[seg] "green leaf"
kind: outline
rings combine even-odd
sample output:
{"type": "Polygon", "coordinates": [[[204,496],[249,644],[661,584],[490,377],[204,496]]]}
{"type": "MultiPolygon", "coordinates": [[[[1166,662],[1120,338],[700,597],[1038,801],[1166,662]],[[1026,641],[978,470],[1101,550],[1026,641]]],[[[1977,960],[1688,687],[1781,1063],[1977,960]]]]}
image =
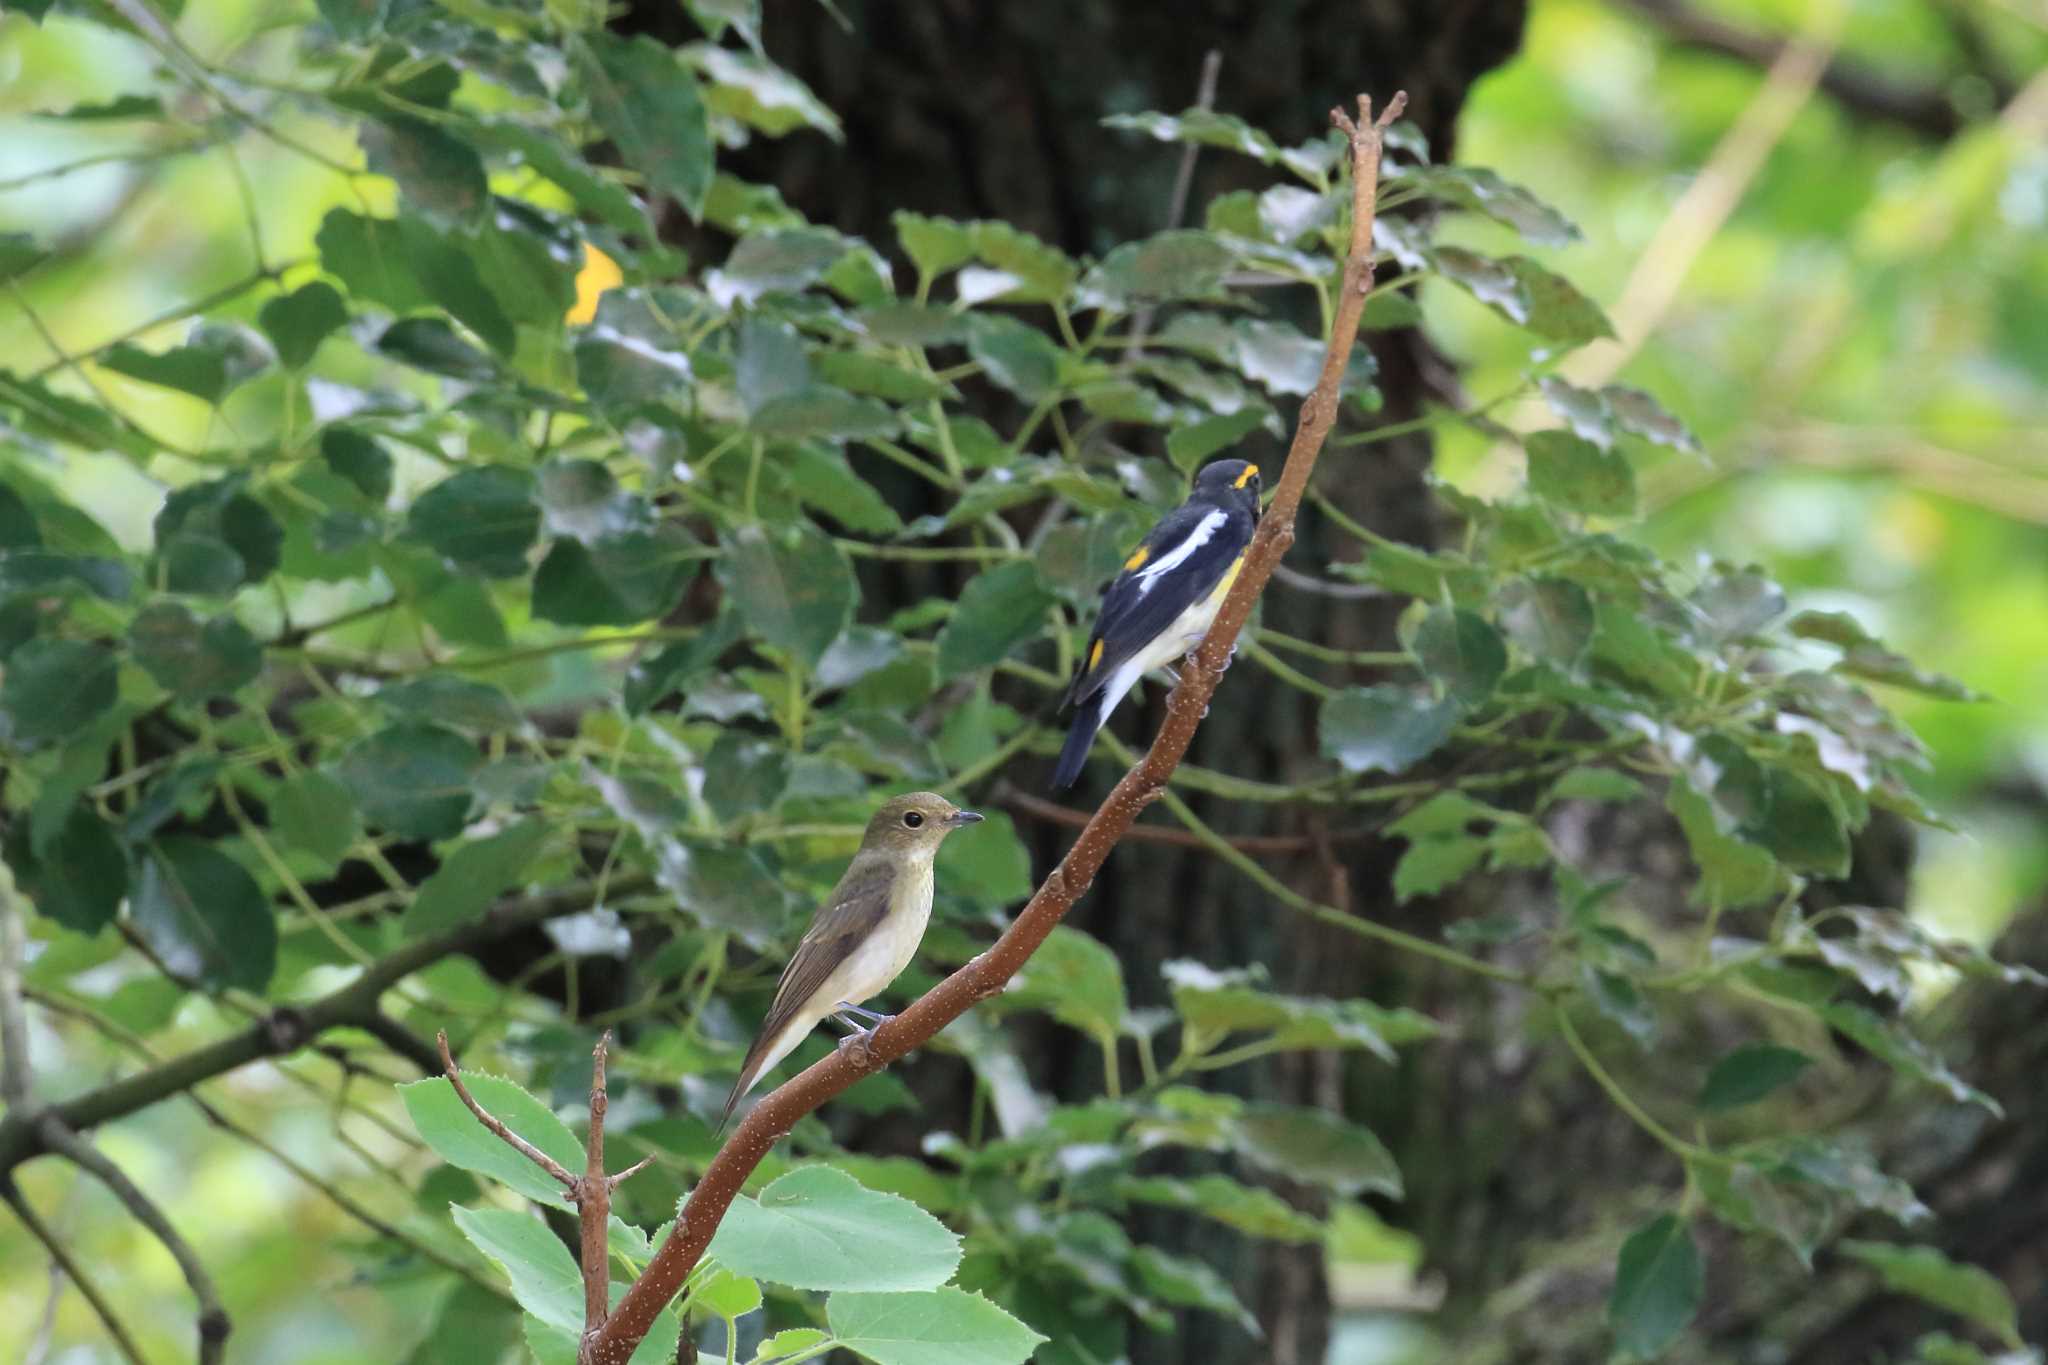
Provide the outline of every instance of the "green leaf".
{"type": "Polygon", "coordinates": [[[258,583],[279,568],[284,530],[266,507],[244,491],[243,476],[231,475],[220,479],[189,485],[170,494],[154,521],[154,537],[165,562],[168,586],[173,590],[224,593],[244,583],[258,583]]]}
{"type": "Polygon", "coordinates": [[[368,736],[349,749],[335,766],[335,776],[349,789],[368,823],[410,839],[440,839],[458,834],[466,822],[472,800],[471,785],[483,759],[469,739],[437,725],[405,721],[368,736]]]}
{"type": "Polygon", "coordinates": [[[323,771],[305,771],[283,783],[267,802],[274,833],[290,848],[306,852],[328,864],[338,863],[359,834],[360,824],[353,797],[345,786],[323,771]]]}
{"type": "Polygon", "coordinates": [[[894,436],[901,426],[894,409],[873,399],[856,397],[825,385],[811,384],[795,392],[780,395],[765,403],[750,423],[752,430],[763,439],[790,441],[818,438],[836,442],[894,436]]]}
{"type": "Polygon", "coordinates": [[[1117,247],[1080,279],[1075,302],[1077,308],[1098,308],[1113,312],[1128,312],[1141,303],[1189,299],[1213,299],[1221,296],[1221,281],[1236,255],[1210,232],[1190,229],[1173,229],[1117,247]]]}
{"type": "Polygon", "coordinates": [[[1478,865],[1488,849],[1488,840],[1459,835],[1447,837],[1440,836],[1415,839],[1396,865],[1393,882],[1397,900],[1405,901],[1419,895],[1433,895],[1461,879],[1478,865]]]}
{"type": "Polygon", "coordinates": [[[1415,632],[1413,648],[1427,676],[1443,686],[1449,698],[1469,708],[1489,698],[1507,668],[1507,653],[1500,635],[1484,618],[1469,610],[1432,606],[1415,632]]]}
{"type": "Polygon", "coordinates": [[[752,524],[735,531],[716,569],[740,616],[755,634],[811,667],[848,625],[859,591],[850,565],[838,547],[821,534],[800,526],[765,527],[752,524]]]}
{"type": "Polygon", "coordinates": [[[1176,1306],[1195,1308],[1233,1319],[1246,1333],[1256,1336],[1261,1334],[1258,1322],[1241,1303],[1225,1279],[1209,1265],[1189,1257],[1176,1256],[1152,1246],[1138,1246],[1129,1261],[1142,1290],[1153,1299],[1176,1306]]]}
{"type": "Polygon", "coordinates": [[[1818,640],[1837,646],[1844,652],[1834,672],[1951,701],[1981,701],[1981,695],[1959,682],[1941,675],[1925,672],[1869,634],[1853,616],[1844,612],[1802,611],[1786,624],[1790,633],[1800,638],[1818,640]]]}
{"type": "Polygon", "coordinates": [[[145,607],[129,626],[130,649],[136,661],[152,678],[180,701],[193,702],[231,694],[257,677],[262,667],[262,648],[252,634],[231,616],[220,616],[202,625],[183,605],[160,600],[145,607]]]}
{"type": "Polygon", "coordinates": [[[1296,1209],[1271,1190],[1244,1184],[1217,1173],[1190,1179],[1166,1177],[1128,1177],[1119,1181],[1115,1191],[1120,1197],[1137,1202],[1166,1207],[1219,1222],[1249,1236],[1297,1244],[1320,1242],[1328,1231],[1321,1221],[1296,1209]]]}
{"type": "Polygon", "coordinates": [[[792,1328],[777,1332],[761,1341],[749,1365],[762,1365],[807,1351],[830,1340],[829,1334],[821,1330],[809,1328],[792,1328]]]}
{"type": "Polygon", "coordinates": [[[1604,450],[1590,442],[1562,430],[1546,430],[1525,434],[1523,441],[1528,457],[1529,486],[1537,495],[1585,514],[1618,517],[1630,515],[1634,511],[1636,494],[1633,468],[1619,451],[1604,450]]]}
{"type": "Polygon", "coordinates": [[[1056,926],[1037,952],[1024,964],[1002,996],[1005,1005],[1045,1010],[1062,1023],[1086,1033],[1106,1047],[1113,1047],[1123,1027],[1127,1007],[1125,987],[1120,964],[1114,952],[1084,931],[1063,925],[1056,926]]]}
{"type": "Polygon", "coordinates": [[[1350,772],[1402,772],[1437,749],[1446,740],[1462,709],[1455,700],[1433,701],[1396,686],[1380,685],[1363,688],[1350,688],[1327,700],[1321,710],[1320,739],[1322,752],[1350,772]]]}
{"type": "Polygon", "coordinates": [[[1687,453],[1700,454],[1702,447],[1696,436],[1651,395],[1639,389],[1620,385],[1608,385],[1600,391],[1618,426],[1629,433],[1656,444],[1687,453]]]}
{"type": "Polygon", "coordinates": [[[712,112],[743,122],[777,138],[804,126],[824,133],[835,141],[842,140],[840,120],[801,79],[755,52],[745,52],[708,43],[693,43],[682,48],[683,59],[697,67],[712,85],[705,96],[712,112]]]}
{"type": "Polygon", "coordinates": [[[1625,802],[1639,800],[1645,795],[1645,789],[1637,780],[1615,770],[1587,767],[1580,767],[1566,771],[1552,786],[1545,801],[1569,799],[1625,802]]]}
{"type": "Polygon", "coordinates": [[[1929,1246],[1906,1246],[1851,1239],[1838,1243],[1840,1252],[1877,1270],[1888,1289],[1912,1295],[1977,1323],[1998,1336],[2008,1347],[2020,1347],[2016,1308],[2004,1284],[1981,1268],[1951,1261],[1939,1249],[1929,1246]]]}
{"type": "Polygon", "coordinates": [[[360,301],[377,304],[401,314],[431,303],[414,269],[396,220],[366,217],[339,208],[328,211],[315,238],[323,269],[343,282],[350,294],[360,301]]]}
{"type": "Polygon", "coordinates": [[[1692,1319],[1703,1294],[1703,1272],[1699,1253],[1685,1224],[1676,1215],[1664,1214],[1639,1227],[1622,1245],[1607,1314],[1621,1349],[1639,1357],[1653,1357],[1669,1346],[1692,1319]]]}
{"type": "Polygon", "coordinates": [[[361,121],[357,132],[371,172],[394,179],[407,202],[444,219],[474,220],[482,216],[491,199],[483,162],[474,147],[432,123],[384,111],[375,118],[361,121]]]}
{"type": "Polygon", "coordinates": [[[402,716],[443,724],[454,729],[482,736],[519,729],[523,716],[500,688],[445,673],[427,673],[382,686],[375,695],[378,702],[402,716]]]}
{"type": "Polygon", "coordinates": [[[414,501],[408,519],[407,532],[462,569],[499,579],[525,573],[527,552],[537,537],[542,513],[534,500],[534,478],[524,471],[499,464],[463,470],[429,488],[414,501]]]}
{"type": "Polygon", "coordinates": [[[1763,901],[1775,895],[1783,883],[1783,873],[1769,851],[1725,831],[1712,803],[1681,777],[1674,778],[1666,794],[1666,807],[1677,817],[1700,873],[1691,898],[1697,903],[1734,908],[1763,901]]]}
{"type": "Polygon", "coordinates": [[[16,866],[21,886],[41,914],[80,934],[94,935],[113,921],[129,888],[128,856],[111,828],[82,804],[69,810],[53,836],[45,840],[37,828],[37,846],[26,867],[16,866]]]}
{"type": "Polygon", "coordinates": [[[739,240],[722,267],[706,273],[705,287],[719,307],[729,309],[737,302],[750,306],[771,293],[797,293],[815,282],[849,249],[845,239],[828,230],[806,227],[753,233],[739,240]]]}
{"type": "Polygon", "coordinates": [[[758,1281],[734,1274],[721,1268],[716,1270],[691,1292],[690,1310],[710,1313],[731,1320],[758,1309],[762,1305],[763,1297],[758,1281]]]}
{"type": "Polygon", "coordinates": [[[1580,238],[1579,229],[1564,215],[1521,186],[1509,182],[1487,169],[1461,166],[1404,167],[1389,179],[1389,189],[1417,186],[1432,197],[1455,206],[1482,214],[1511,228],[1532,244],[1555,247],[1569,245],[1580,238]]]}
{"type": "Polygon", "coordinates": [[[1398,1167],[1380,1140],[1366,1127],[1352,1124],[1320,1110],[1256,1105],[1226,1123],[1232,1149],[1269,1171],[1349,1196],[1369,1191],[1400,1199],[1403,1187],[1398,1167]]]}
{"type": "Polygon", "coordinates": [[[374,344],[377,351],[407,365],[468,383],[482,383],[494,379],[496,371],[488,356],[473,346],[440,317],[403,318],[385,329],[374,344]]]}
{"type": "Polygon", "coordinates": [[[645,36],[623,41],[601,32],[587,35],[587,51],[594,59],[581,62],[593,116],[616,146],[624,164],[644,174],[654,188],[676,199],[693,220],[700,218],[712,182],[714,156],[707,113],[696,82],[670,49],[645,36]]]}
{"type": "Polygon", "coordinates": [[[532,610],[537,618],[568,626],[631,625],[662,617],[672,608],[696,562],[696,544],[682,528],[667,522],[653,532],[635,531],[607,536],[588,545],[573,539],[557,539],[536,571],[532,589],[532,610]]]}
{"type": "Polygon", "coordinates": [[[144,854],[129,906],[136,929],[175,977],[196,980],[209,989],[233,987],[259,992],[268,985],[277,961],[277,929],[271,905],[250,873],[237,861],[197,838],[169,837],[153,842],[144,854]]]}
{"type": "Polygon", "coordinates": [[[950,838],[942,845],[935,863],[937,880],[947,896],[956,897],[981,910],[998,910],[1028,898],[1035,884],[1030,850],[1018,836],[1012,818],[1001,811],[989,811],[984,823],[958,838],[950,838]]]}
{"type": "Polygon", "coordinates": [[[1057,388],[1061,351],[1044,333],[1007,315],[975,314],[971,320],[967,344],[969,354],[983,369],[984,374],[992,382],[1028,402],[1037,402],[1057,388]]]}
{"type": "Polygon", "coordinates": [[[323,281],[313,281],[288,294],[277,295],[264,304],[259,314],[259,324],[276,348],[281,364],[292,370],[302,369],[311,361],[321,342],[348,321],[348,313],[339,293],[323,281]]]}
{"type": "MultiPolygon", "coordinates": [[[[449,1211],[464,1236],[480,1251],[501,1266],[510,1280],[513,1296],[526,1311],[541,1322],[580,1337],[583,1324],[583,1291],[580,1273],[567,1248],[542,1220],[522,1211],[495,1209],[473,1209],[457,1205],[449,1211]]],[[[500,1143],[500,1147],[516,1159],[525,1160],[500,1143]]]]}
{"type": "Polygon", "coordinates": [[[1075,262],[1044,241],[1005,222],[983,220],[970,225],[977,257],[989,266],[1022,281],[1003,295],[1008,302],[1053,302],[1065,299],[1080,271],[1075,262]]]}
{"type": "Polygon", "coordinates": [[[1938,1055],[1921,1042],[1862,1005],[1844,1000],[1821,1004],[1814,1010],[1821,1020],[1906,1077],[1936,1086],[1957,1103],[1975,1103],[1996,1116],[2002,1116],[2003,1108],[1989,1095],[1959,1078],[1938,1055]]]}
{"type": "Polygon", "coordinates": [[[900,244],[923,279],[933,279],[975,258],[975,251],[972,234],[967,226],[948,219],[936,218],[899,210],[891,216],[900,244]]]}
{"type": "Polygon", "coordinates": [[[9,656],[0,685],[0,721],[4,721],[7,738],[16,745],[33,745],[67,738],[113,706],[117,696],[117,669],[114,655],[100,646],[76,640],[42,638],[24,643],[9,656]]]}
{"type": "Polygon", "coordinates": [[[1160,970],[1170,985],[1175,1010],[1189,1026],[1218,1040],[1234,1032],[1262,1032],[1264,1044],[1284,1048],[1361,1049],[1391,1063],[1394,1045],[1436,1036],[1436,1023],[1410,1009],[1387,1009],[1361,998],[1335,1000],[1285,994],[1262,989],[1266,974],[1262,967],[1217,970],[1186,959],[1166,962],[1160,970]]]}
{"type": "Polygon", "coordinates": [[[1565,579],[1541,577],[1509,580],[1496,593],[1501,628],[1509,640],[1530,657],[1556,664],[1567,670],[1575,668],[1584,655],[1593,637],[1597,616],[1591,599],[1585,589],[1565,579]]]}
{"type": "Polygon", "coordinates": [[[446,857],[439,868],[421,885],[403,917],[404,932],[411,938],[441,932],[481,915],[502,893],[518,885],[527,866],[547,840],[549,828],[545,822],[528,819],[492,835],[464,843],[446,857]]]}
{"type": "Polygon", "coordinates": [[[269,346],[247,330],[222,324],[206,324],[196,330],[188,344],[156,354],[129,343],[119,343],[102,352],[96,361],[101,367],[143,382],[180,391],[215,405],[232,389],[268,366],[272,358],[269,346]]]}
{"type": "Polygon", "coordinates": [[[466,120],[461,124],[465,135],[477,144],[511,156],[560,188],[582,209],[618,233],[651,241],[657,236],[640,200],[551,133],[503,118],[466,120]]]}
{"type": "Polygon", "coordinates": [[[893,536],[904,528],[901,518],[872,485],[853,471],[843,451],[827,444],[807,442],[788,451],[793,492],[805,506],[819,511],[849,529],[878,536],[893,536]]]}
{"type": "MultiPolygon", "coordinates": [[[[489,1177],[528,1198],[560,1207],[569,1206],[563,1185],[484,1126],[466,1106],[445,1077],[435,1076],[396,1087],[416,1130],[438,1156],[451,1165],[489,1177]]],[[[583,1172],[586,1154],[580,1141],[548,1106],[511,1080],[464,1069],[463,1084],[488,1113],[574,1174],[583,1172]]],[[[580,1286],[577,1301],[580,1318],[580,1286]]]]}
{"type": "Polygon", "coordinates": [[[1034,564],[1022,560],[1002,563],[972,578],[959,596],[955,610],[937,637],[937,668],[942,681],[999,663],[1021,644],[1042,634],[1047,629],[1047,614],[1056,600],[1042,585],[1034,564]]]}
{"type": "Polygon", "coordinates": [[[754,737],[734,728],[721,731],[705,760],[703,796],[715,816],[724,823],[746,816],[765,814],[774,807],[790,784],[791,768],[789,751],[783,744],[754,737]]]}
{"type": "Polygon", "coordinates": [[[332,472],[354,486],[368,502],[379,508],[384,504],[391,492],[393,460],[381,445],[365,433],[347,427],[332,426],[321,433],[320,447],[322,458],[332,472]]]}
{"type": "Polygon", "coordinates": [[[866,1189],[843,1171],[814,1165],[789,1172],[764,1188],[758,1198],[736,1197],[705,1253],[732,1272],[801,1289],[898,1291],[935,1289],[949,1279],[960,1262],[960,1239],[935,1218],[905,1198],[866,1189]]]}
{"type": "Polygon", "coordinates": [[[1572,348],[1614,334],[1611,324],[1599,307],[1564,279],[1524,256],[1493,259],[1462,248],[1443,246],[1432,249],[1431,257],[1438,272],[1511,321],[1544,338],[1572,348]]]}
{"type": "Polygon", "coordinates": [[[1702,1110],[1721,1111],[1752,1103],[1798,1078],[1812,1063],[1812,1059],[1797,1050],[1769,1043],[1752,1042],[1740,1045],[1717,1061],[1706,1078],[1698,1102],[1702,1110]]]}
{"type": "Polygon", "coordinates": [[[741,637],[738,616],[728,611],[720,614],[713,622],[691,638],[669,646],[653,656],[636,661],[628,671],[621,698],[629,715],[638,716],[695,676],[711,666],[722,653],[741,637]]]}
{"type": "Polygon", "coordinates": [[[1181,470],[1190,472],[1212,455],[1235,444],[1262,425],[1267,415],[1262,408],[1247,407],[1208,418],[1190,425],[1177,427],[1168,434],[1166,443],[1169,456],[1181,470]]]}
{"type": "Polygon", "coordinates": [[[1234,116],[1196,107],[1174,116],[1148,111],[1139,113],[1112,115],[1101,120],[1104,127],[1145,133],[1161,141],[1180,142],[1219,147],[1252,157],[1269,166],[1281,158],[1281,149],[1268,135],[1234,116]]]}
{"type": "Polygon", "coordinates": [[[574,352],[577,380],[593,404],[609,413],[622,416],[638,406],[661,398],[687,385],[694,373],[687,355],[681,350],[671,328],[638,290],[610,290],[602,297],[595,320],[577,341],[574,352]]]}
{"type": "Polygon", "coordinates": [[[826,1302],[826,1315],[834,1337],[847,1348],[880,1365],[1022,1365],[1045,1338],[980,1295],[949,1287],[918,1293],[836,1293],[826,1302]]]}

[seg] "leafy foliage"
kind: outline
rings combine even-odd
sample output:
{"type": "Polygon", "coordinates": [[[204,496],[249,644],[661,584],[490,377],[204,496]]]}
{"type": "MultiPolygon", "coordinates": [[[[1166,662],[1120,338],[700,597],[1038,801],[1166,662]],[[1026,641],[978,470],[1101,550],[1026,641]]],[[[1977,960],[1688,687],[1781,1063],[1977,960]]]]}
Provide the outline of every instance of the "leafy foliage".
{"type": "MultiPolygon", "coordinates": [[[[692,4],[707,37],[679,51],[609,33],[590,7],[321,5],[252,110],[181,55],[142,100],[193,95],[218,139],[262,137],[375,184],[267,256],[259,228],[249,275],[142,332],[0,380],[0,739],[7,746],[5,861],[36,912],[35,988],[131,1033],[167,1028],[184,992],[218,1010],[281,1011],[375,961],[481,927],[500,902],[543,903],[551,937],[505,987],[445,954],[421,961],[384,1007],[420,1031],[454,1018],[535,1084],[478,1076],[479,1099],[568,1167],[583,1159],[554,1102],[575,1090],[585,970],[638,965],[620,1139],[661,1157],[671,1193],[707,1160],[717,1099],[803,913],[835,879],[877,794],[918,784],[986,794],[1057,747],[1047,714],[1085,634],[1093,592],[1201,460],[1270,446],[1312,385],[1350,202],[1325,139],[1289,147],[1226,113],[1128,114],[1110,126],[1250,157],[1275,183],[1214,202],[1200,220],[1080,260],[1010,224],[898,214],[895,241],[867,242],[812,223],[718,165],[718,148],[839,128],[837,116],[760,52],[751,6],[692,4]],[[116,526],[64,457],[115,461],[163,493],[134,526],[116,526]],[[654,229],[667,202],[702,229],[691,260],[654,229]],[[1270,306],[1243,282],[1287,286],[1310,307],[1270,306]],[[115,997],[91,974],[121,960],[115,997]]],[[[1397,898],[1445,897],[1484,878],[1520,889],[1514,925],[1467,921],[1423,940],[1294,895],[1275,904],[1553,1002],[1576,1060],[1679,1160],[1712,1219],[1812,1254],[1850,1212],[1921,1213],[1909,1188],[1818,1133],[1755,1141],[1733,1118],[1838,1061],[1761,1040],[1738,1045],[1696,1083],[1686,1121],[1650,1119],[1597,1056],[1615,1032],[1641,1043],[1700,994],[1744,994],[1954,1100],[1996,1105],[1858,991],[1899,996],[1929,966],[1998,975],[1990,960],[1859,907],[1809,908],[1808,890],[1843,875],[1874,811],[1928,820],[1914,784],[1927,754],[1872,688],[1964,699],[1840,613],[1801,609],[1754,566],[1661,558],[1621,532],[1642,502],[1639,476],[1700,442],[1641,390],[1566,384],[1552,362],[1614,329],[1589,296],[1521,250],[1490,256],[1422,216],[1383,224],[1394,272],[1376,321],[1406,326],[1426,285],[1469,295],[1539,350],[1514,391],[1545,403],[1541,426],[1488,428],[1525,457],[1526,483],[1493,498],[1437,487],[1456,534],[1434,551],[1387,542],[1319,498],[1310,514],[1348,548],[1326,571],[1405,603],[1398,653],[1368,660],[1254,629],[1247,658],[1310,697],[1325,764],[1281,789],[1194,769],[1182,788],[1389,814],[1397,898]],[[1557,835],[1561,818],[1600,804],[1661,808],[1685,839],[1698,924],[1662,922],[1557,835]]],[[[1042,1015],[1101,1054],[1103,1095],[1055,1105],[980,1018],[948,1033],[978,1087],[973,1132],[929,1131],[921,1161],[864,1157],[807,1123],[793,1166],[735,1205],[698,1274],[635,1359],[669,1359],[694,1323],[773,1362],[844,1348],[881,1365],[1111,1359],[1182,1309],[1255,1330],[1231,1283],[1207,1260],[1136,1239],[1132,1209],[1176,1209],[1247,1238],[1322,1243],[1367,1199],[1397,1209],[1405,1180],[1388,1145],[1355,1115],[1245,1101],[1210,1077],[1286,1052],[1346,1049],[1391,1065],[1453,1024],[1365,999],[1281,994],[1254,967],[1175,961],[1139,992],[1102,942],[1063,926],[990,1013],[1042,1015]]],[[[508,1287],[535,1357],[573,1359],[582,1290],[562,1239],[473,1178],[555,1205],[561,1193],[428,1080],[400,1091],[425,1150],[401,1175],[437,1221],[385,1234],[451,1283],[508,1287]]],[[[1679,1337],[1706,1293],[1689,1204],[1620,1241],[1608,1313],[1617,1347],[1647,1357],[1679,1337]]],[[[998,818],[946,851],[932,956],[965,958],[1033,879],[1016,827],[998,818]]],[[[1552,246],[1576,231],[1558,210],[1489,171],[1428,165],[1412,128],[1386,188],[1552,246]]],[[[2012,1339],[2013,1309],[1976,1273],[1924,1250],[1843,1243],[1899,1287],[2012,1339]]],[[[1345,376],[1344,439],[1370,436],[1380,379],[1362,350],[1345,376]]],[[[664,1199],[614,1228],[615,1269],[644,1263],[664,1199]]],[[[1252,861],[1189,814],[1190,855],[1252,861]]],[[[84,8],[63,18],[135,45],[162,41],[84,8]]],[[[884,1077],[851,1098],[876,1111],[908,1107],[908,1090],[884,1077]]]]}

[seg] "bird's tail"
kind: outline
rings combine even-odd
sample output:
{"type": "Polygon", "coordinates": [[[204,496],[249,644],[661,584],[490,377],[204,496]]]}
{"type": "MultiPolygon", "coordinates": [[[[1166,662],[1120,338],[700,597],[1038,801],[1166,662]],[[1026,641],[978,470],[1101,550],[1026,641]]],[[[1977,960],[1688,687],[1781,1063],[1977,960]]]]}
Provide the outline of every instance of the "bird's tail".
{"type": "Polygon", "coordinates": [[[1077,707],[1053,777],[1052,785],[1056,790],[1070,787],[1078,777],[1084,765],[1096,733],[1102,725],[1113,702],[1106,693],[1083,702],[1077,707]]]}

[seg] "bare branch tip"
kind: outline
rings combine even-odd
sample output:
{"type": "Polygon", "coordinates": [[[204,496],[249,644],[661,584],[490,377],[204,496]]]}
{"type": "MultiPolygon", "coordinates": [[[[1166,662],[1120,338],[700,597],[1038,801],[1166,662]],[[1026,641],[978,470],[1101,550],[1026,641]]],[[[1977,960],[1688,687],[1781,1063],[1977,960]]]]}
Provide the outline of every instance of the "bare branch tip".
{"type": "Polygon", "coordinates": [[[1373,125],[1376,130],[1382,132],[1404,113],[1407,105],[1407,95],[1405,91],[1397,91],[1389,100],[1373,125]]]}
{"type": "Polygon", "coordinates": [[[639,1161],[627,1168],[606,1178],[607,1189],[616,1189],[619,1185],[651,1164],[654,1159],[654,1154],[650,1153],[639,1161]]]}

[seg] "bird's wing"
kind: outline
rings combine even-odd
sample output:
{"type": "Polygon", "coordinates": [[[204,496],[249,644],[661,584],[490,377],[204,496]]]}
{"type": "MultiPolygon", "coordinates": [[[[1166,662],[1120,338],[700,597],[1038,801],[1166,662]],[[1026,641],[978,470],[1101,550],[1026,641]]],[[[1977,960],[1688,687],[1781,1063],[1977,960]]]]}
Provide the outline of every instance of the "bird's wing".
{"type": "Polygon", "coordinates": [[[1189,503],[1173,510],[1150,532],[1106,590],[1094,631],[1065,699],[1070,706],[1095,693],[1121,665],[1142,652],[1149,643],[1217,585],[1249,543],[1254,523],[1245,513],[1215,505],[1189,503]]]}
{"type": "Polygon", "coordinates": [[[740,1093],[750,1085],[767,1049],[842,963],[879,928],[888,911],[895,870],[885,859],[857,857],[837,886],[820,907],[779,980],[773,1002],[742,1067],[740,1093]]]}

